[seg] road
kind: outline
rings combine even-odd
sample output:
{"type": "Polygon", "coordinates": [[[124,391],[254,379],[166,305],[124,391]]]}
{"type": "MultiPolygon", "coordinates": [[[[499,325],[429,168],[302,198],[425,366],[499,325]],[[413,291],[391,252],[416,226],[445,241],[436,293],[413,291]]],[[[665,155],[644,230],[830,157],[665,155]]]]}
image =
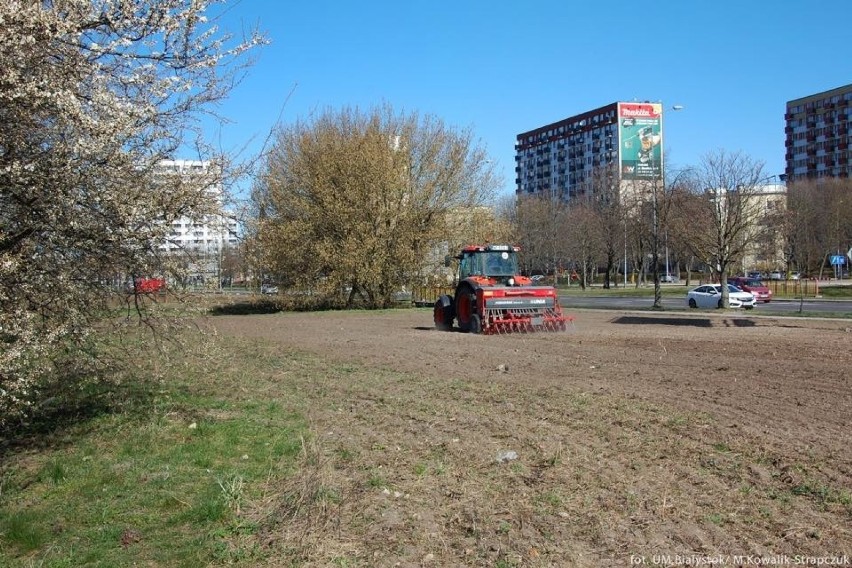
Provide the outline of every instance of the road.
{"type": "MultiPolygon", "coordinates": [[[[810,314],[818,313],[833,314],[852,314],[852,300],[826,300],[813,298],[804,300],[800,306],[800,300],[773,299],[770,303],[762,303],[747,313],[758,314],[762,312],[770,312],[774,315],[795,315],[801,311],[810,314]]],[[[572,307],[585,308],[630,309],[647,309],[653,306],[653,297],[578,296],[568,295],[560,297],[560,304],[568,310],[572,307]]],[[[684,298],[670,297],[663,297],[662,302],[664,310],[689,310],[684,298]]]]}

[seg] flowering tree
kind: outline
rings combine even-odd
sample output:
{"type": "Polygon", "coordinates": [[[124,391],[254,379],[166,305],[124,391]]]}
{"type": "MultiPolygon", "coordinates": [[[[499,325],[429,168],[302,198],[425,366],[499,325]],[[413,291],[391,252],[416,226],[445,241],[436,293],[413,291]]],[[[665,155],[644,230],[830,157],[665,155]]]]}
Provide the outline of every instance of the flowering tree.
{"type": "MultiPolygon", "coordinates": [[[[255,33],[237,41],[221,33],[205,17],[209,3],[202,0],[7,0],[0,4],[0,179],[0,422],[33,401],[39,380],[52,371],[59,353],[73,353],[83,342],[115,287],[110,275],[165,275],[172,259],[160,253],[159,244],[167,240],[172,220],[187,215],[203,215],[210,204],[208,188],[222,179],[158,175],[157,163],[191,147],[200,160],[214,157],[202,140],[200,117],[225,96],[248,62],[245,53],[265,40],[255,33]]],[[[227,172],[225,159],[218,156],[219,172],[227,172]]]]}

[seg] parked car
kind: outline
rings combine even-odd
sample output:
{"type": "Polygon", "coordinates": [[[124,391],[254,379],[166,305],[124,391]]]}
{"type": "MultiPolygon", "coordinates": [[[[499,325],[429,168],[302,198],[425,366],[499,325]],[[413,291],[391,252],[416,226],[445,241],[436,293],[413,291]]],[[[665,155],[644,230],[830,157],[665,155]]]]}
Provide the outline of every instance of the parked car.
{"type": "Polygon", "coordinates": [[[757,301],[767,303],[771,301],[772,297],[772,291],[768,287],[764,285],[762,281],[758,279],[739,276],[741,277],[728,278],[728,283],[754,295],[757,301]]]}
{"type": "Polygon", "coordinates": [[[764,274],[759,271],[751,271],[746,274],[750,278],[761,280],[764,278],[764,274]]]}
{"type": "Polygon", "coordinates": [[[664,283],[675,283],[679,281],[679,277],[675,274],[668,273],[670,274],[661,273],[660,276],[660,281],[664,283]]]}
{"type": "Polygon", "coordinates": [[[797,272],[792,272],[789,277],[792,280],[800,280],[802,277],[801,273],[797,272]]]}
{"type": "Polygon", "coordinates": [[[278,294],[278,287],[273,285],[265,284],[261,286],[261,294],[266,294],[271,295],[278,294]]]}
{"type": "Polygon", "coordinates": [[[782,272],[778,271],[773,271],[769,273],[768,278],[770,280],[782,280],[784,279],[784,275],[782,272]]]}
{"type": "MultiPolygon", "coordinates": [[[[700,286],[691,290],[687,294],[687,305],[691,308],[722,308],[722,289],[720,284],[709,284],[700,286]]],[[[744,291],[733,285],[728,284],[729,296],[729,307],[751,309],[757,304],[754,295],[744,291]]]]}

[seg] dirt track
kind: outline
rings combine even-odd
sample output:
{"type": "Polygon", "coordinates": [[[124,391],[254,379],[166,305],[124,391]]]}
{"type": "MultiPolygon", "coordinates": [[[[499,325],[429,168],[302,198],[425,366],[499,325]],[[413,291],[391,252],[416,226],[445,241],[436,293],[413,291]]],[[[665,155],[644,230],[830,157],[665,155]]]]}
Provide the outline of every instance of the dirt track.
{"type": "MultiPolygon", "coordinates": [[[[221,333],[262,340],[289,349],[317,354],[326,359],[417,380],[369,378],[348,385],[332,379],[314,391],[308,384],[303,387],[314,408],[312,418],[330,455],[335,447],[357,448],[356,462],[337,465],[342,493],[354,496],[370,489],[352,480],[358,471],[381,466],[388,485],[402,495],[420,495],[403,504],[365,505],[336,513],[351,516],[349,534],[323,537],[335,553],[374,565],[535,565],[628,565],[631,555],[674,554],[852,554],[852,383],[852,325],[849,321],[751,317],[703,312],[685,315],[576,311],[574,327],[567,333],[489,336],[434,331],[428,310],[410,310],[376,314],[359,312],[216,317],[213,322],[221,333]],[[436,463],[439,448],[442,475],[432,485],[410,469],[436,463]],[[494,457],[502,449],[518,449],[519,461],[510,468],[494,470],[494,457]],[[357,544],[377,530],[400,546],[357,544]],[[379,520],[363,526],[355,521],[366,509],[379,520]],[[375,448],[387,446],[389,438],[399,452],[391,458],[375,448]],[[396,520],[381,530],[391,510],[396,520]]],[[[305,552],[306,564],[322,565],[330,551],[305,552]]]]}

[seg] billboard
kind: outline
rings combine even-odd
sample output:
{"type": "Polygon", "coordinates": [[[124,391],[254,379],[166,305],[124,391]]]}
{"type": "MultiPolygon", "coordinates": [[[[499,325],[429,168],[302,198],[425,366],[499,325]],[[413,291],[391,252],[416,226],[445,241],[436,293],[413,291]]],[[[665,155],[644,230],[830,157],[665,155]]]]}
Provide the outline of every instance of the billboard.
{"type": "Polygon", "coordinates": [[[618,103],[619,131],[619,159],[622,179],[652,180],[662,178],[663,149],[662,138],[662,103],[618,103]]]}

